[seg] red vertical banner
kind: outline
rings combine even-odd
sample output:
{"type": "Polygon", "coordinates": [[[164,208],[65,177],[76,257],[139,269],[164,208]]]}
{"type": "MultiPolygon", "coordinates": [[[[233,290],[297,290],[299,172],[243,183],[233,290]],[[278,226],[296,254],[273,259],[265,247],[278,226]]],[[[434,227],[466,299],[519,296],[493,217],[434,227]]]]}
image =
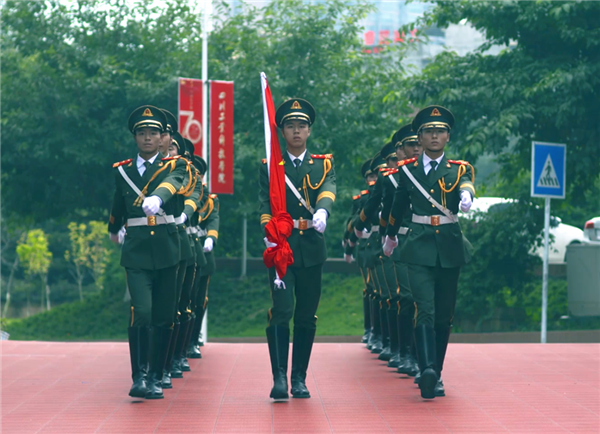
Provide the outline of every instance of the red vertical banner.
{"type": "Polygon", "coordinates": [[[234,164],[234,149],[233,145],[234,115],[233,107],[234,101],[234,83],[225,81],[210,81],[210,148],[209,152],[210,158],[209,166],[210,186],[211,193],[224,194],[233,194],[234,186],[233,182],[234,164]]]}
{"type": "Polygon", "coordinates": [[[179,78],[179,104],[178,108],[179,114],[178,120],[179,132],[183,137],[189,139],[194,145],[195,149],[194,153],[201,156],[206,159],[202,154],[202,95],[203,89],[202,84],[202,80],[198,79],[183,78],[179,78]]]}

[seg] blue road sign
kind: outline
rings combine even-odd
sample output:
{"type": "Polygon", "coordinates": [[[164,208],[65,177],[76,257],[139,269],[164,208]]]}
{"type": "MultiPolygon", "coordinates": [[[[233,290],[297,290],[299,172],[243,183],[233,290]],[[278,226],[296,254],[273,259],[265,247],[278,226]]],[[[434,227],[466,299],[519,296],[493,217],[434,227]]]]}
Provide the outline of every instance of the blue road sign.
{"type": "Polygon", "coordinates": [[[565,198],[566,185],[566,144],[561,144],[538,142],[532,142],[531,192],[531,197],[541,197],[563,199],[565,198]]]}

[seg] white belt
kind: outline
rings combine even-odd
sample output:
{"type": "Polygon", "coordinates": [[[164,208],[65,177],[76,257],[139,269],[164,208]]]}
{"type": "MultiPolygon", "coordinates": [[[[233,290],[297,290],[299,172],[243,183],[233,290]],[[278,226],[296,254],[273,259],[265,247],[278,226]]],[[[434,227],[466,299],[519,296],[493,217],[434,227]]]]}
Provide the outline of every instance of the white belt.
{"type": "Polygon", "coordinates": [[[198,233],[198,229],[194,227],[187,227],[186,229],[186,233],[189,235],[193,235],[198,233]]]}
{"type": "Polygon", "coordinates": [[[380,232],[379,231],[380,226],[379,225],[376,225],[372,226],[370,233],[376,232],[380,232]]]}
{"type": "Polygon", "coordinates": [[[198,232],[197,233],[199,237],[203,237],[207,236],[208,231],[204,229],[198,228],[198,232]]]}
{"type": "Polygon", "coordinates": [[[185,222],[184,215],[185,214],[183,214],[178,217],[175,218],[175,223],[178,225],[180,225],[184,223],[185,222]]]}
{"type": "Polygon", "coordinates": [[[401,235],[406,235],[408,232],[408,227],[400,227],[398,230],[398,234],[401,235]]]}
{"type": "Polygon", "coordinates": [[[443,215],[425,216],[421,216],[413,214],[412,217],[412,222],[417,223],[429,225],[436,226],[447,224],[458,223],[458,216],[454,215],[453,214],[452,218],[443,215]]]}
{"type": "Polygon", "coordinates": [[[165,224],[175,223],[175,218],[171,215],[162,216],[158,216],[154,215],[154,216],[143,217],[139,218],[133,218],[127,219],[127,227],[144,226],[153,226],[165,224]]]}
{"type": "Polygon", "coordinates": [[[313,220],[303,219],[298,220],[294,219],[293,222],[295,230],[296,229],[305,230],[311,228],[313,228],[313,220]]]}

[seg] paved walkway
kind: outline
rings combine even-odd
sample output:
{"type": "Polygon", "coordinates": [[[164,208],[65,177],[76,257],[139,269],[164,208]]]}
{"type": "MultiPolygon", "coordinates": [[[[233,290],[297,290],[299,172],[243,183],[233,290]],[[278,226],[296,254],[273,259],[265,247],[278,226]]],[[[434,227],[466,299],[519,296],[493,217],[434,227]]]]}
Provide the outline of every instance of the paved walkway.
{"type": "Polygon", "coordinates": [[[204,359],[191,361],[192,371],[182,379],[174,379],[174,389],[165,391],[165,399],[156,401],[134,400],[128,396],[130,370],[126,343],[58,343],[3,341],[0,346],[2,352],[1,421],[3,434],[48,433],[250,433],[461,433],[600,433],[600,344],[451,344],[444,373],[447,397],[428,401],[422,400],[412,380],[394,373],[359,344],[315,344],[307,384],[313,398],[273,404],[268,397],[271,383],[268,353],[265,344],[209,344],[203,348],[204,359]]]}

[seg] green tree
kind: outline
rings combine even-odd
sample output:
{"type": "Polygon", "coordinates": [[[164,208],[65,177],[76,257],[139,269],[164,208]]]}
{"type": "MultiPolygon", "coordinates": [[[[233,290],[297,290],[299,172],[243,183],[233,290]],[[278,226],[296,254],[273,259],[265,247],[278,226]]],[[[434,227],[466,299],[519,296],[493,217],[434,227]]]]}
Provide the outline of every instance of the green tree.
{"type": "Polygon", "coordinates": [[[90,232],[88,236],[89,246],[89,253],[88,257],[91,274],[97,288],[101,290],[104,288],[104,283],[106,275],[106,270],[110,260],[112,250],[108,246],[108,239],[106,235],[106,225],[104,222],[96,221],[90,221],[89,226],[90,232]]]}
{"type": "MultiPolygon", "coordinates": [[[[38,276],[41,281],[41,308],[44,309],[44,293],[46,301],[46,310],[51,310],[50,293],[50,288],[48,284],[48,272],[52,259],[52,254],[48,249],[48,240],[43,230],[39,229],[34,229],[25,234],[19,243],[16,250],[20,261],[29,277],[38,276]]],[[[29,293],[28,295],[28,310],[29,308],[29,293]]]]}
{"type": "Polygon", "coordinates": [[[83,291],[82,287],[85,276],[85,270],[89,262],[89,247],[88,238],[86,234],[86,225],[73,222],[68,224],[70,243],[70,248],[64,252],[65,260],[71,264],[70,272],[75,280],[78,286],[80,300],[83,301],[83,291]]]}
{"type": "Polygon", "coordinates": [[[486,41],[476,52],[462,56],[446,51],[438,55],[419,75],[406,80],[398,95],[409,98],[412,104],[420,107],[430,103],[442,104],[452,110],[457,120],[452,136],[450,153],[473,162],[485,154],[494,154],[501,167],[497,174],[496,185],[489,189],[489,193],[511,197],[529,196],[529,174],[532,140],[566,143],[569,163],[567,173],[567,200],[555,203],[564,221],[582,227],[586,219],[600,212],[600,148],[597,140],[600,128],[596,118],[600,108],[600,8],[600,2],[546,1],[527,2],[511,1],[438,1],[436,5],[418,25],[445,27],[465,20],[485,35],[486,41]],[[487,54],[487,49],[495,44],[505,47],[498,55],[487,54]]]}

